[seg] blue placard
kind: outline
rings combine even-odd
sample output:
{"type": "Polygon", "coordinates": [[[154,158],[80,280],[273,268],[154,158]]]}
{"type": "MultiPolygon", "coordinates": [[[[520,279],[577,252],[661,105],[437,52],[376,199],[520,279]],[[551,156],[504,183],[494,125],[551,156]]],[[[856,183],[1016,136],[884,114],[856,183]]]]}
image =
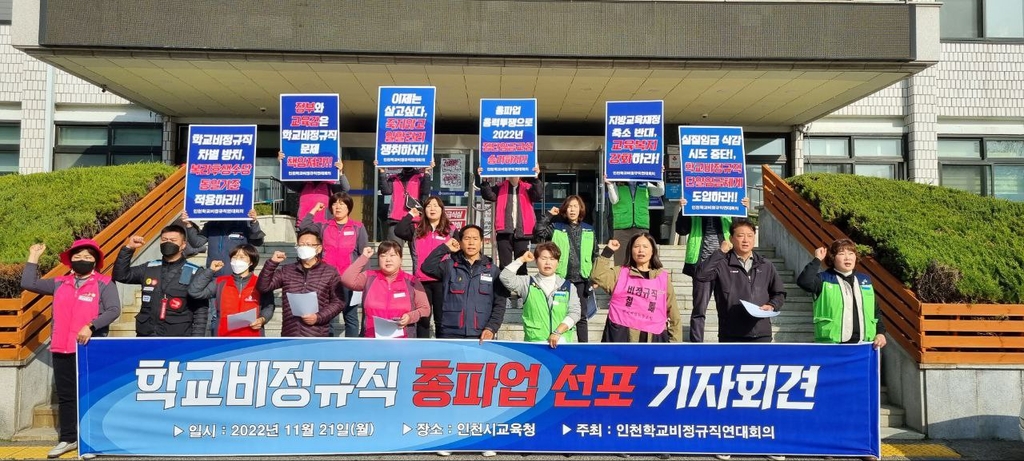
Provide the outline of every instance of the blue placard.
{"type": "Polygon", "coordinates": [[[662,181],[664,160],[663,131],[663,101],[606,101],[605,168],[608,180],[617,181],[662,181]]]}
{"type": "Polygon", "coordinates": [[[190,125],[188,135],[186,188],[185,193],[185,210],[191,220],[233,220],[248,219],[248,212],[254,208],[255,159],[257,126],[253,125],[190,125]]]}
{"type": "Polygon", "coordinates": [[[741,202],[746,196],[745,163],[742,127],[713,127],[679,126],[680,151],[682,166],[683,196],[687,201],[682,215],[693,216],[726,216],[747,217],[747,209],[741,202]]]}
{"type": "Polygon", "coordinates": [[[536,125],[537,107],[537,99],[480,99],[480,155],[481,177],[536,177],[534,169],[537,165],[537,129],[536,125]]]}
{"type": "Polygon", "coordinates": [[[871,345],[759,344],[565,344],[553,350],[545,344],[443,340],[407,340],[264,338],[94,338],[78,349],[80,452],[118,455],[203,456],[455,451],[752,454],[879,456],[879,354],[871,345]]]}
{"type": "Polygon", "coordinates": [[[376,156],[377,166],[381,168],[422,167],[431,167],[433,156],[436,87],[379,87],[376,144],[376,156]]]}
{"type": "Polygon", "coordinates": [[[280,99],[280,127],[281,137],[280,148],[284,155],[281,165],[281,172],[280,176],[282,181],[337,181],[339,176],[335,163],[340,159],[339,98],[338,94],[281,94],[280,99]]]}

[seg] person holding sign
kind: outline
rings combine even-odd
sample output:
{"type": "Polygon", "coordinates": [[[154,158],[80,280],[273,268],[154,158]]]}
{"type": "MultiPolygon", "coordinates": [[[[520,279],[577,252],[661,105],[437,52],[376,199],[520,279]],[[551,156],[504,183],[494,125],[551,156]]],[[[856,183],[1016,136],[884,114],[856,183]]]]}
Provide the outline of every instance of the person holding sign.
{"type": "MultiPolygon", "coordinates": [[[[457,229],[447,218],[442,200],[436,196],[431,196],[425,203],[423,213],[425,219],[420,219],[418,224],[414,223],[414,219],[420,218],[420,210],[413,208],[398,224],[394,230],[396,236],[403,240],[411,241],[417,250],[417,254],[426,256],[439,246],[443,245],[448,239],[456,237],[457,229]]],[[[441,310],[444,299],[444,293],[439,281],[423,273],[419,265],[414,261],[414,269],[417,279],[421,281],[432,309],[436,335],[440,335],[440,324],[441,310]]],[[[416,338],[429,338],[431,334],[430,322],[431,316],[429,312],[427,316],[421,316],[417,323],[416,338]]]]}
{"type": "Polygon", "coordinates": [[[620,248],[620,242],[614,239],[609,241],[594,267],[593,282],[610,294],[609,311],[601,342],[682,342],[682,331],[679,311],[669,271],[662,267],[654,237],[645,232],[633,236],[627,246],[625,266],[615,265],[612,257],[620,248]]]}
{"type": "MultiPolygon", "coordinates": [[[[231,254],[238,246],[249,244],[256,246],[262,246],[266,235],[262,230],[258,221],[255,209],[248,212],[249,221],[210,221],[204,224],[201,229],[192,223],[187,213],[183,211],[178,219],[173,223],[185,227],[188,246],[192,248],[200,248],[207,244],[207,269],[215,261],[225,261],[229,259],[231,254]]],[[[214,275],[221,276],[231,275],[230,267],[224,266],[214,275]]]]}
{"type": "MultiPolygon", "coordinates": [[[[331,211],[332,221],[321,223],[314,222],[314,216],[321,213],[324,207],[322,203],[318,203],[302,220],[300,231],[314,232],[321,236],[323,243],[323,261],[337,269],[339,277],[359,255],[359,249],[368,246],[368,235],[362,223],[349,218],[353,203],[351,197],[344,193],[337,193],[331,196],[328,207],[331,211]]],[[[352,293],[342,289],[344,306],[343,313],[345,337],[359,337],[358,313],[356,307],[348,304],[352,293]]],[[[331,325],[332,335],[341,328],[335,319],[331,325]]]]}
{"type": "Polygon", "coordinates": [[[251,244],[243,244],[235,247],[228,253],[229,265],[222,260],[212,261],[209,269],[202,269],[194,276],[189,288],[189,296],[199,299],[213,299],[212,311],[216,312],[214,336],[223,337],[256,337],[263,336],[263,327],[272,318],[275,308],[273,292],[260,293],[256,289],[258,277],[253,273],[259,261],[259,251],[251,244]],[[225,266],[231,271],[231,275],[216,276],[225,266]]]}
{"type": "Polygon", "coordinates": [[[416,338],[418,333],[415,325],[420,318],[429,317],[430,309],[426,294],[420,282],[412,275],[402,270],[402,250],[400,244],[386,240],[379,244],[377,252],[379,270],[364,271],[374,252],[371,247],[364,247],[361,256],[348,267],[341,276],[341,283],[349,290],[362,291],[363,322],[360,336],[369,338],[382,337],[416,338]],[[378,331],[377,325],[385,326],[394,331],[378,331]]]}
{"type": "Polygon", "coordinates": [[[287,256],[284,252],[275,251],[270,260],[264,266],[256,285],[257,292],[270,293],[277,289],[282,289],[283,299],[283,314],[281,337],[329,337],[331,321],[341,313],[344,303],[338,270],[324,261],[322,255],[324,247],[320,235],[316,231],[304,230],[299,232],[296,247],[298,262],[280,266],[287,256]]]}
{"type": "Polygon", "coordinates": [[[719,320],[719,342],[772,342],[772,330],[769,318],[782,308],[786,295],[783,282],[772,262],[753,252],[756,228],[750,221],[743,219],[734,219],[729,229],[730,238],[721,242],[720,251],[715,252],[697,267],[694,282],[712,283],[719,320]]]}
{"type": "Polygon", "coordinates": [[[77,349],[79,345],[86,345],[92,336],[101,337],[108,335],[109,325],[118,319],[121,309],[117,287],[108,276],[102,274],[96,269],[102,269],[103,255],[99,245],[91,239],[76,240],[66,251],[60,254],[60,261],[71,269],[70,273],[51,279],[40,279],[38,263],[47,247],[41,243],[33,244],[29,249],[29,254],[22,273],[21,286],[24,290],[39,294],[53,296],[53,321],[50,348],[57,399],[58,428],[59,432],[58,443],[46,455],[50,458],[55,458],[78,448],[77,349]]]}
{"type": "MultiPolygon", "coordinates": [[[[688,235],[683,273],[691,277],[695,275],[696,267],[718,250],[722,242],[730,239],[729,229],[732,222],[732,217],[695,216],[695,217],[681,215],[687,202],[683,197],[680,201],[680,215],[676,221],[675,230],[678,235],[688,235]]],[[[711,284],[694,280],[692,288],[692,298],[693,302],[690,323],[689,342],[702,343],[703,339],[707,306],[714,288],[711,284]]],[[[749,199],[744,197],[741,202],[745,208],[749,206],[749,199]]]]}
{"type": "MultiPolygon", "coordinates": [[[[481,195],[484,200],[496,203],[493,216],[499,260],[499,267],[503,268],[527,251],[535,230],[536,218],[533,204],[543,200],[544,184],[539,178],[540,167],[534,167],[535,176],[531,178],[510,177],[493,187],[488,181],[481,184],[481,195]]],[[[518,275],[526,275],[526,267],[522,266],[518,275]]],[[[483,169],[478,169],[479,175],[483,169]]]]}
{"type": "MultiPolygon", "coordinates": [[[[299,209],[297,215],[299,222],[318,204],[326,204],[332,195],[338,193],[347,193],[350,189],[350,184],[343,171],[343,162],[339,159],[335,164],[339,175],[337,181],[282,181],[283,185],[299,195],[299,209]]],[[[329,221],[329,216],[323,212],[313,216],[314,222],[323,223],[329,221]]],[[[278,161],[284,161],[286,155],[279,150],[278,161]]]]}
{"type": "Polygon", "coordinates": [[[556,270],[557,275],[572,282],[583,306],[593,306],[593,311],[584,312],[585,316],[581,316],[575,326],[578,340],[582,343],[588,342],[588,317],[596,314],[596,305],[592,298],[593,294],[590,278],[594,263],[598,256],[594,228],[583,221],[586,211],[586,207],[581,196],[571,195],[565,199],[560,207],[553,207],[536,227],[535,234],[539,241],[552,241],[561,252],[556,270]]]}
{"type": "Polygon", "coordinates": [[[130,266],[135,250],[144,246],[145,240],[142,236],[130,236],[118,255],[113,268],[113,279],[123,284],[142,284],[142,303],[139,314],[135,317],[137,337],[155,336],[160,337],[201,337],[206,335],[208,318],[208,301],[188,296],[188,287],[200,267],[188,262],[183,255],[186,245],[186,230],[180,226],[170,225],[161,230],[159,247],[162,259],[135,266],[130,266]]]}
{"type": "Polygon", "coordinates": [[[573,330],[581,316],[580,300],[572,283],[555,273],[562,253],[554,243],[548,242],[538,245],[535,258],[534,253],[528,251],[503,269],[500,276],[502,282],[508,290],[524,299],[523,312],[524,336],[526,342],[547,342],[553,349],[560,343],[573,342],[573,330]],[[536,260],[538,275],[534,277],[516,275],[521,266],[536,260]]]}
{"type": "Polygon", "coordinates": [[[831,243],[828,248],[820,247],[815,250],[814,257],[805,267],[798,277],[797,284],[815,296],[814,309],[814,324],[815,342],[836,344],[846,343],[872,342],[877,350],[886,345],[885,328],[875,302],[875,295],[870,276],[855,271],[858,258],[856,244],[848,239],[840,239],[831,243]],[[820,273],[818,267],[825,267],[820,273]]]}
{"type": "MultiPolygon", "coordinates": [[[[431,168],[402,168],[398,174],[388,174],[384,168],[380,168],[378,180],[380,195],[391,197],[387,218],[387,239],[404,245],[408,244],[414,268],[418,262],[416,248],[412,241],[398,237],[395,233],[395,228],[411,209],[422,207],[421,203],[427,200],[431,192],[431,171],[434,164],[431,161],[431,168]]],[[[413,217],[413,222],[418,224],[419,218],[413,217]]]]}
{"type": "MultiPolygon", "coordinates": [[[[665,192],[664,182],[612,182],[605,176],[606,187],[612,210],[612,219],[613,239],[620,241],[632,240],[636,235],[649,232],[650,228],[650,197],[661,197],[665,192]]],[[[627,249],[615,253],[615,263],[623,266],[628,258],[627,249]]]]}

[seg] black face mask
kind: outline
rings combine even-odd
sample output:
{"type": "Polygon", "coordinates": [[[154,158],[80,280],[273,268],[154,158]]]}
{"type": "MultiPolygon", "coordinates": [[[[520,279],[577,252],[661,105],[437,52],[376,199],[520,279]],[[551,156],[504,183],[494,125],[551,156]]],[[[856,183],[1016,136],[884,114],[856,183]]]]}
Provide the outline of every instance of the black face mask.
{"type": "Polygon", "coordinates": [[[172,256],[179,253],[181,247],[175,243],[169,242],[161,243],[160,248],[161,254],[166,257],[172,256]]]}
{"type": "Polygon", "coordinates": [[[95,261],[75,260],[77,261],[71,261],[71,267],[72,271],[79,275],[83,276],[92,273],[95,267],[95,261]]]}

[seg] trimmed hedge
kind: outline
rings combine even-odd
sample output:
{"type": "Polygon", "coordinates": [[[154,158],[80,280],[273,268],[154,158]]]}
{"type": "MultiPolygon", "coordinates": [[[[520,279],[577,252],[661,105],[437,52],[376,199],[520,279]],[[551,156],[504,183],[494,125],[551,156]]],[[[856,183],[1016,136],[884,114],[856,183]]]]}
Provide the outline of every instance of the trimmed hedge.
{"type": "Polygon", "coordinates": [[[40,261],[41,270],[46,273],[58,263],[58,255],[76,239],[92,237],[127,210],[153,188],[175,171],[175,167],[159,163],[138,163],[127,165],[104,167],[76,168],[50,173],[0,176],[0,227],[3,231],[0,238],[0,299],[20,296],[20,274],[28,253],[28,249],[33,243],[42,242],[48,246],[40,261]]]}
{"type": "Polygon", "coordinates": [[[979,196],[963,191],[902,181],[873,178],[844,174],[815,174],[803,175],[787,179],[797,192],[817,206],[825,220],[834,224],[858,243],[870,246],[877,260],[927,302],[957,302],[1024,303],[1024,238],[1020,235],[1024,221],[1024,203],[979,196]],[[939,299],[926,299],[930,293],[947,293],[939,299]],[[955,285],[955,291],[944,285],[950,284],[955,285]]]}

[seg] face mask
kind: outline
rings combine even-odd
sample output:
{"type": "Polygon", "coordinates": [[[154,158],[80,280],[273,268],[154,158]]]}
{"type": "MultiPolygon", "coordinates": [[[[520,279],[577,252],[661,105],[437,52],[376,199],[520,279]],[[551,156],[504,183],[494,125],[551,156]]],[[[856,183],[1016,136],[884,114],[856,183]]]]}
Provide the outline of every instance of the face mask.
{"type": "Polygon", "coordinates": [[[313,258],[316,254],[316,250],[314,247],[306,246],[297,246],[296,249],[298,258],[301,260],[307,260],[313,258]]]}
{"type": "Polygon", "coordinates": [[[71,268],[76,274],[84,276],[90,274],[94,269],[95,265],[94,261],[77,260],[75,261],[71,261],[71,268]]]}
{"type": "Polygon", "coordinates": [[[232,259],[230,262],[231,271],[235,274],[241,274],[245,272],[249,269],[250,264],[248,261],[237,259],[232,259]]]}
{"type": "Polygon", "coordinates": [[[172,256],[180,252],[181,247],[175,243],[169,242],[165,242],[160,244],[160,248],[161,254],[166,257],[172,256]]]}

